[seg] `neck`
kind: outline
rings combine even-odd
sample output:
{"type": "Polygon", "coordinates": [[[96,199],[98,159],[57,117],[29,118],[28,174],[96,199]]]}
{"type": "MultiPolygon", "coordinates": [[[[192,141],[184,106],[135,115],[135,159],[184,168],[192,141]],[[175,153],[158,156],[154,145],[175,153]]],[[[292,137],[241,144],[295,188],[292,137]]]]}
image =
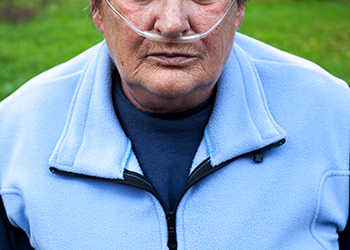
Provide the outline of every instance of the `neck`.
{"type": "Polygon", "coordinates": [[[122,79],[122,89],[126,96],[133,105],[142,111],[146,111],[152,113],[176,113],[185,111],[194,108],[204,102],[212,95],[214,91],[215,83],[211,85],[195,89],[191,91],[180,96],[173,97],[163,96],[151,92],[146,89],[135,86],[126,85],[122,79]]]}

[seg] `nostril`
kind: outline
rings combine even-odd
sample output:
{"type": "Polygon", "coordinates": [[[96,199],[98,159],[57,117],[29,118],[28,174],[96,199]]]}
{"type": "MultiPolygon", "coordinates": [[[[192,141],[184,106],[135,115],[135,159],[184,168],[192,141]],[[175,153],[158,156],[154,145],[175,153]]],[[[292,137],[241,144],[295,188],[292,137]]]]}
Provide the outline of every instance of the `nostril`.
{"type": "MultiPolygon", "coordinates": [[[[168,4],[162,8],[156,21],[154,24],[154,28],[156,32],[161,34],[167,37],[177,37],[188,32],[190,30],[190,26],[187,13],[185,7],[178,5],[180,1],[178,1],[175,6],[168,2],[168,4]]],[[[169,1],[173,3],[175,1],[169,1]]]]}
{"type": "MultiPolygon", "coordinates": [[[[160,33],[162,35],[168,37],[176,37],[181,36],[181,35],[189,30],[189,25],[188,25],[185,23],[179,23],[173,22],[171,23],[168,21],[167,20],[168,24],[162,23],[164,24],[158,24],[156,27],[156,31],[160,33]]],[[[159,22],[161,22],[160,20],[159,22]]]]}

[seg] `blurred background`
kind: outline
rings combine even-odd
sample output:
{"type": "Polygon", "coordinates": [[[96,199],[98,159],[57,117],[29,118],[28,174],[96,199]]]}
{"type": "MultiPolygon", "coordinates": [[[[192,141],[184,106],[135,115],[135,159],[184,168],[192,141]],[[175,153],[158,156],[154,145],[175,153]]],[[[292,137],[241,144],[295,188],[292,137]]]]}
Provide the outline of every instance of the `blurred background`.
{"type": "MultiPolygon", "coordinates": [[[[56,65],[66,61],[95,44],[103,40],[103,36],[97,30],[88,16],[89,0],[0,0],[0,101],[9,95],[24,83],[36,75],[56,65]]],[[[283,50],[310,60],[318,64],[332,74],[350,83],[350,0],[248,0],[245,20],[239,32],[243,33],[283,50]]]]}

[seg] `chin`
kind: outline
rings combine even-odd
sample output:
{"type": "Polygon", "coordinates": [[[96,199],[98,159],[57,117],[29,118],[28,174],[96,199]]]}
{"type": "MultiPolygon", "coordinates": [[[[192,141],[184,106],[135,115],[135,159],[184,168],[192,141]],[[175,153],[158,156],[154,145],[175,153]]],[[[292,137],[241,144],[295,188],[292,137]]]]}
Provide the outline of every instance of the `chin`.
{"type": "Polygon", "coordinates": [[[155,95],[163,98],[167,98],[171,99],[176,98],[180,98],[192,92],[196,88],[192,86],[189,83],[188,85],[184,84],[180,84],[174,83],[176,84],[169,83],[165,83],[167,84],[156,85],[158,86],[152,86],[149,90],[151,93],[155,95]]]}

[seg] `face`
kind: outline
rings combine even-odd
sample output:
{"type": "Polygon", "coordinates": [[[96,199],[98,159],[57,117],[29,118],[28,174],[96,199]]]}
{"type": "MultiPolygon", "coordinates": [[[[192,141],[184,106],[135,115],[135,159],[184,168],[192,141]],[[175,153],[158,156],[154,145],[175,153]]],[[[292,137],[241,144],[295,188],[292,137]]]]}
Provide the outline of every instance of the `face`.
{"type": "MultiPolygon", "coordinates": [[[[108,6],[104,0],[94,15],[93,19],[98,29],[104,34],[109,51],[121,77],[122,87],[126,95],[133,104],[142,110],[161,113],[172,112],[177,112],[192,108],[204,101],[210,96],[229,56],[233,43],[235,31],[242,23],[244,16],[244,6],[240,7],[236,4],[217,28],[205,38],[192,43],[168,43],[151,41],[137,34],[124,23],[108,6]]],[[[111,4],[129,21],[140,29],[160,33],[166,36],[175,37],[181,34],[189,35],[206,31],[213,26],[231,4],[231,0],[110,0],[111,4]]]]}

